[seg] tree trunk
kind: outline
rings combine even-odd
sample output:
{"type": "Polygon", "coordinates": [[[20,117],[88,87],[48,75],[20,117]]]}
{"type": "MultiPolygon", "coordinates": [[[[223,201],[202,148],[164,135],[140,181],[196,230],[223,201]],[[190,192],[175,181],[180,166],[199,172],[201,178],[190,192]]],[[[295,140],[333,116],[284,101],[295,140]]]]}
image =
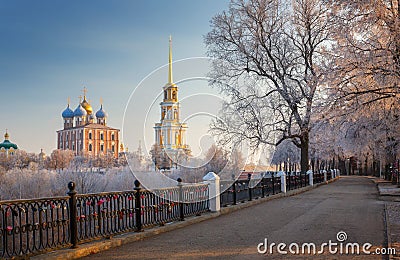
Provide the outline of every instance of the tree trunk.
{"type": "Polygon", "coordinates": [[[306,131],[302,131],[301,140],[301,173],[305,174],[309,169],[309,134],[308,130],[304,130],[306,131]]]}

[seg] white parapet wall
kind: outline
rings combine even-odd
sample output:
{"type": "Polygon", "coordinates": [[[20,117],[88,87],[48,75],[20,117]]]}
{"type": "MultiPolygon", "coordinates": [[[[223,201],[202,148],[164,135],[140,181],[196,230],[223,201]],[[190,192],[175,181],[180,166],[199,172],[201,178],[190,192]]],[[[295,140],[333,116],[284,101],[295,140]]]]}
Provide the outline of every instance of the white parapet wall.
{"type": "Polygon", "coordinates": [[[314,185],[313,180],[313,172],[310,170],[307,171],[307,172],[309,179],[309,185],[312,186],[314,185]]]}
{"type": "Polygon", "coordinates": [[[216,212],[220,211],[220,177],[216,174],[213,172],[209,172],[203,177],[203,181],[209,185],[209,205],[210,209],[212,212],[216,212]]]}
{"type": "Polygon", "coordinates": [[[284,194],[285,193],[287,192],[286,187],[286,173],[282,171],[281,171],[277,173],[277,176],[281,178],[281,190],[284,194]]]}

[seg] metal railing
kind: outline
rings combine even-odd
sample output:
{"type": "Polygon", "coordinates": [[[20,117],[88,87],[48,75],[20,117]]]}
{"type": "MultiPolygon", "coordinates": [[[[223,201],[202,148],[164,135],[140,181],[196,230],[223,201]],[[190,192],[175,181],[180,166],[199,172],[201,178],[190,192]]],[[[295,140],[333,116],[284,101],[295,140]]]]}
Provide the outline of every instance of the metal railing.
{"type": "MultiPolygon", "coordinates": [[[[68,196],[27,200],[20,200],[0,201],[0,258],[24,258],[28,256],[60,248],[70,247],[74,248],[79,244],[97,239],[108,238],[122,233],[134,231],[139,232],[146,228],[174,221],[182,221],[187,217],[200,214],[209,211],[209,184],[184,185],[179,178],[177,186],[149,191],[140,187],[140,183],[136,180],[134,189],[129,191],[109,192],[89,194],[77,194],[74,182],[68,184],[68,196]]],[[[216,199],[220,200],[221,206],[233,205],[276,194],[281,193],[281,177],[277,177],[275,173],[271,173],[268,177],[231,181],[220,180],[222,193],[216,199]]],[[[309,185],[309,175],[296,173],[286,174],[286,190],[297,189],[309,185]]],[[[313,176],[313,183],[320,183],[324,181],[324,173],[318,173],[313,176]]]]}
{"type": "Polygon", "coordinates": [[[0,258],[7,258],[24,257],[64,247],[77,247],[78,244],[131,231],[141,231],[145,228],[178,220],[182,220],[186,217],[200,214],[209,210],[209,190],[207,184],[191,185],[183,185],[182,180],[178,179],[178,185],[174,187],[149,191],[141,188],[139,182],[135,180],[135,189],[130,191],[112,192],[89,194],[77,194],[74,183],[70,181],[68,196],[27,200],[0,201],[0,258]]]}
{"type": "Polygon", "coordinates": [[[324,174],[320,172],[319,173],[315,173],[313,176],[313,181],[315,184],[320,183],[322,183],[324,180],[324,174]]]}
{"type": "Polygon", "coordinates": [[[0,201],[0,257],[3,258],[26,255],[33,252],[42,251],[51,248],[55,248],[62,247],[70,242],[69,222],[69,205],[68,203],[69,197],[59,197],[55,198],[45,198],[33,200],[0,201]]]}
{"type": "Polygon", "coordinates": [[[327,172],[327,179],[328,181],[332,179],[332,172],[333,171],[329,170],[327,172]]]}
{"type": "Polygon", "coordinates": [[[276,194],[281,192],[281,177],[269,177],[267,178],[253,179],[230,181],[221,181],[221,190],[223,191],[220,195],[220,202],[221,206],[234,205],[255,199],[262,198],[271,195],[276,194]]]}

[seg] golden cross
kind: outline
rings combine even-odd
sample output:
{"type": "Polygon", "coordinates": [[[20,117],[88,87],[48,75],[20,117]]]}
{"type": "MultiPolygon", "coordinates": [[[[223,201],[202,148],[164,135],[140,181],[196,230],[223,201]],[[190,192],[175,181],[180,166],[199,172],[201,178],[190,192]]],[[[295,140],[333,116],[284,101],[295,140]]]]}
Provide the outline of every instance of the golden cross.
{"type": "Polygon", "coordinates": [[[70,105],[70,97],[67,98],[68,106],[70,105]]]}
{"type": "Polygon", "coordinates": [[[87,89],[84,85],[83,91],[84,97],[86,97],[87,91],[87,89]]]}
{"type": "Polygon", "coordinates": [[[103,100],[101,96],[100,99],[100,104],[103,105],[103,100]]]}

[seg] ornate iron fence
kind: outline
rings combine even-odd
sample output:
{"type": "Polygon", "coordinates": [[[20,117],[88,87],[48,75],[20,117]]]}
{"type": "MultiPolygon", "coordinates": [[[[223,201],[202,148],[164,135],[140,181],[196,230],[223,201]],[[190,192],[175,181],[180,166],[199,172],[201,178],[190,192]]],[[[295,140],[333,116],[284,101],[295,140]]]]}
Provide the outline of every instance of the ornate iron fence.
{"type": "Polygon", "coordinates": [[[241,203],[279,193],[281,192],[281,181],[280,177],[265,177],[267,178],[253,179],[248,180],[226,181],[221,181],[221,190],[223,191],[220,195],[220,200],[221,206],[235,205],[240,202],[241,203]]]}
{"type": "Polygon", "coordinates": [[[135,189],[131,191],[110,192],[91,194],[76,194],[74,182],[68,184],[69,196],[61,197],[24,200],[0,201],[0,258],[7,258],[24,257],[42,252],[65,247],[75,247],[79,244],[92,240],[132,231],[140,231],[144,228],[178,220],[182,220],[186,217],[200,214],[209,210],[209,192],[207,184],[191,185],[183,185],[180,179],[175,187],[150,191],[140,188],[140,183],[135,180],[135,189]]]}
{"type": "Polygon", "coordinates": [[[331,170],[327,170],[327,180],[331,180],[332,178],[332,171],[331,170]]]}
{"type": "MultiPolygon", "coordinates": [[[[77,194],[74,183],[70,181],[68,196],[27,200],[0,201],[0,258],[6,258],[25,257],[43,252],[65,247],[75,247],[81,243],[132,231],[141,231],[145,228],[178,220],[183,221],[186,217],[200,214],[209,210],[209,184],[183,185],[182,180],[178,178],[178,185],[174,187],[149,191],[141,188],[139,182],[135,180],[135,189],[130,191],[110,192],[90,194],[77,194]]],[[[262,178],[232,181],[221,181],[221,191],[220,198],[221,206],[234,205],[240,202],[249,201],[281,192],[281,177],[276,177],[271,172],[271,176],[262,178]]],[[[309,175],[287,174],[286,179],[287,190],[295,189],[309,185],[309,175]]],[[[314,175],[314,183],[323,182],[323,174],[319,173],[314,175]]]]}
{"type": "Polygon", "coordinates": [[[296,189],[302,186],[300,180],[301,182],[300,176],[293,172],[294,173],[287,173],[286,176],[286,187],[287,191],[296,189]]]}
{"type": "Polygon", "coordinates": [[[313,182],[317,184],[318,183],[319,183],[323,182],[324,178],[324,175],[321,173],[315,173],[313,176],[313,182]]]}
{"type": "Polygon", "coordinates": [[[69,197],[59,197],[55,198],[45,198],[33,200],[0,201],[0,258],[6,258],[27,255],[35,252],[62,247],[69,244],[70,239],[69,226],[69,205],[68,201],[69,197]]]}

